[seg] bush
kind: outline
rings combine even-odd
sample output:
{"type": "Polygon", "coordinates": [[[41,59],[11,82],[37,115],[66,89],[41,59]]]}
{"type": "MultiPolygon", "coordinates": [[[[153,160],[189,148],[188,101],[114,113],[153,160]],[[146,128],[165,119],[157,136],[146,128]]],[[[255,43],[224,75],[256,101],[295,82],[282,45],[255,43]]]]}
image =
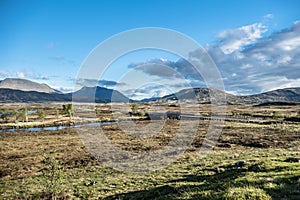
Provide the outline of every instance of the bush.
{"type": "Polygon", "coordinates": [[[70,116],[70,120],[73,116],[74,114],[74,108],[73,104],[65,104],[61,106],[63,107],[63,111],[69,118],[70,116]]]}
{"type": "Polygon", "coordinates": [[[51,195],[52,200],[53,199],[56,199],[57,195],[61,192],[63,191],[62,184],[64,183],[64,179],[65,177],[63,168],[56,159],[52,156],[48,154],[45,154],[42,162],[45,166],[45,167],[42,171],[43,175],[42,184],[44,188],[44,193],[47,194],[51,195]]]}

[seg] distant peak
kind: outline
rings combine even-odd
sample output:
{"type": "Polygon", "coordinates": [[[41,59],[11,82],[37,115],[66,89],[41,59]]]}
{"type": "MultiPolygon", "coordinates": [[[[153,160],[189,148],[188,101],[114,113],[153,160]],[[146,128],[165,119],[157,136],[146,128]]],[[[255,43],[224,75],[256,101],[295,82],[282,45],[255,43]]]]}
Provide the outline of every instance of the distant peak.
{"type": "Polygon", "coordinates": [[[46,84],[44,83],[38,83],[30,80],[18,78],[5,78],[4,80],[0,82],[0,88],[12,89],[16,90],[27,91],[32,91],[48,93],[62,93],[52,88],[46,84]]]}

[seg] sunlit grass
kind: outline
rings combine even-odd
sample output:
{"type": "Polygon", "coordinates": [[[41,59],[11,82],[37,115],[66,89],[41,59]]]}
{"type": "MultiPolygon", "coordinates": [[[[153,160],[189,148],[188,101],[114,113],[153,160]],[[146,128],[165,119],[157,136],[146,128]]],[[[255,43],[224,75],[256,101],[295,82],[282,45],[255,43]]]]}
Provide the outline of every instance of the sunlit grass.
{"type": "Polygon", "coordinates": [[[300,194],[299,188],[300,164],[283,162],[289,156],[300,157],[299,151],[282,149],[258,149],[254,148],[220,149],[212,152],[203,159],[199,159],[197,150],[187,153],[174,163],[166,168],[158,171],[146,173],[127,173],[114,170],[104,166],[91,158],[74,132],[61,132],[57,131],[40,134],[28,133],[24,135],[16,133],[8,134],[2,137],[1,144],[1,194],[0,198],[7,199],[18,197],[27,198],[48,198],[49,194],[45,193],[45,178],[42,171],[46,166],[42,163],[43,157],[42,152],[47,152],[59,161],[60,165],[63,166],[64,180],[61,184],[61,190],[56,197],[78,199],[95,199],[99,198],[116,199],[167,199],[269,199],[279,199],[284,198],[297,199],[300,194]],[[235,167],[235,161],[243,160],[247,163],[241,167],[235,167]]]}

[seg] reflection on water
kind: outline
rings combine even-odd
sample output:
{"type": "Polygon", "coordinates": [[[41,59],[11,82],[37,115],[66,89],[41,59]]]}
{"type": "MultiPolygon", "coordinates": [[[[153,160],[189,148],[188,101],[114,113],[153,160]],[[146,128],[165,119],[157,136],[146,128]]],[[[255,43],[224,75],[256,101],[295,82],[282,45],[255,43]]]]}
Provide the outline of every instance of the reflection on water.
{"type": "Polygon", "coordinates": [[[86,126],[99,126],[107,124],[115,124],[119,122],[94,122],[92,123],[87,123],[75,125],[69,126],[59,126],[41,127],[23,128],[16,128],[10,129],[0,130],[0,133],[7,132],[28,132],[45,131],[49,131],[60,130],[68,128],[78,128],[86,126]]]}
{"type": "Polygon", "coordinates": [[[31,115],[37,113],[37,110],[31,110],[26,113],[29,115],[31,115]]]}

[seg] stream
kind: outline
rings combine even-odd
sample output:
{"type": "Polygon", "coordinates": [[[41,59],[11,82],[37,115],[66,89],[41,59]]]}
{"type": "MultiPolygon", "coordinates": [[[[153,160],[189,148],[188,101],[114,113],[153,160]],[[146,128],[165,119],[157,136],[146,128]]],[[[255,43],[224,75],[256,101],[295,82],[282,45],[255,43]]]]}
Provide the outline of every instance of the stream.
{"type": "Polygon", "coordinates": [[[62,126],[58,126],[40,127],[22,128],[18,128],[6,129],[0,130],[0,133],[7,132],[29,132],[46,131],[52,131],[65,129],[70,128],[78,128],[86,126],[91,126],[95,127],[104,125],[109,124],[115,124],[119,122],[91,122],[89,123],[85,123],[74,125],[69,126],[69,125],[62,126]]]}

